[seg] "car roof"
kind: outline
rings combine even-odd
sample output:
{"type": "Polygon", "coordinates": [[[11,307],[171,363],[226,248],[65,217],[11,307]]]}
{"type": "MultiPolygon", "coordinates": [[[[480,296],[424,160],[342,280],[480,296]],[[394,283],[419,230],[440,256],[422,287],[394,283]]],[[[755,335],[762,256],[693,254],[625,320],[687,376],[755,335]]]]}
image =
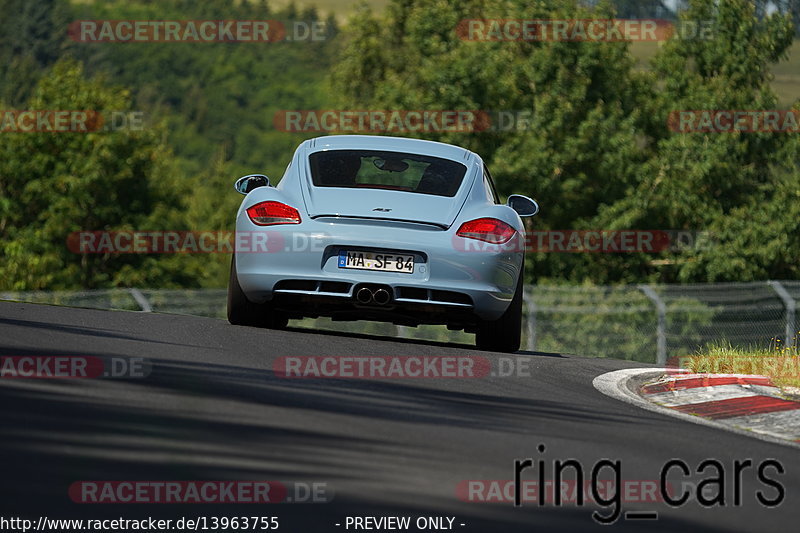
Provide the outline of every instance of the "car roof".
{"type": "Polygon", "coordinates": [[[464,163],[477,156],[470,151],[454,145],[432,141],[387,136],[353,135],[333,135],[311,139],[304,142],[309,153],[327,150],[339,150],[362,149],[392,151],[398,151],[445,158],[464,163]]]}

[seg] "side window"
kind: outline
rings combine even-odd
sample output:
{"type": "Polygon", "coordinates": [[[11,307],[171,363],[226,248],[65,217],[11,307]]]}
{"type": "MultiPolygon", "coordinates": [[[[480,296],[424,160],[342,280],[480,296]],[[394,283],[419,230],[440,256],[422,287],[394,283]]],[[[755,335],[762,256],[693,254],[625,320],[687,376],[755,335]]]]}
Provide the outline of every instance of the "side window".
{"type": "Polygon", "coordinates": [[[486,190],[489,197],[495,204],[499,203],[499,199],[492,179],[488,169],[484,164],[483,170],[484,184],[486,190]]]}

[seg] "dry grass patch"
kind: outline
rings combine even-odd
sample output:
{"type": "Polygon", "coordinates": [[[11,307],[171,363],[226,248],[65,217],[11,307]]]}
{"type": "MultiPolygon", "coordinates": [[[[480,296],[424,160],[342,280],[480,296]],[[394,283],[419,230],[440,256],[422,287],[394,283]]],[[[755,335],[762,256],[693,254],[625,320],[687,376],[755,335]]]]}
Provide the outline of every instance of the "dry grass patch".
{"type": "Polygon", "coordinates": [[[681,358],[681,366],[697,373],[729,373],[762,375],[769,376],[776,385],[784,387],[800,388],[800,359],[797,345],[786,347],[780,339],[773,339],[770,346],[766,348],[735,347],[728,343],[716,343],[709,345],[698,353],[685,358],[681,358]]]}

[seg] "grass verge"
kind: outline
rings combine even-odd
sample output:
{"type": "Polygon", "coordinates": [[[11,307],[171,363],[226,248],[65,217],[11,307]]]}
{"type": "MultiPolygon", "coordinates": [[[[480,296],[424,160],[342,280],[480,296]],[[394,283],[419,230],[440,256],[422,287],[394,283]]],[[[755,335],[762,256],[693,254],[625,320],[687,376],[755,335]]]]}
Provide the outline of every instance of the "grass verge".
{"type": "Polygon", "coordinates": [[[728,343],[714,343],[709,345],[695,354],[681,359],[681,366],[697,373],[731,373],[752,374],[769,376],[777,386],[785,387],[800,388],[800,358],[797,346],[785,347],[782,341],[773,338],[771,345],[766,348],[744,347],[735,347],[728,343]]]}

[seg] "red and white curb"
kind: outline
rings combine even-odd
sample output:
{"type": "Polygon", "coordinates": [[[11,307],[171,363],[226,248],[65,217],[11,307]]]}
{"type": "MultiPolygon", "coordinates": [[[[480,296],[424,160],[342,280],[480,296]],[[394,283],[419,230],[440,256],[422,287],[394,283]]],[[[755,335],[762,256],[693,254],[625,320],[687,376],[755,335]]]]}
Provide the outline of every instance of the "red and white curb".
{"type": "Polygon", "coordinates": [[[593,384],[596,389],[607,395],[649,410],[663,413],[696,423],[712,426],[774,442],[798,446],[800,442],[800,403],[784,399],[780,395],[780,389],[774,386],[768,377],[763,376],[707,374],[694,374],[673,369],[649,369],[628,369],[606,373],[594,379],[593,384]],[[640,390],[630,387],[631,378],[645,378],[648,374],[655,378],[671,373],[658,381],[645,384],[640,390]]]}

